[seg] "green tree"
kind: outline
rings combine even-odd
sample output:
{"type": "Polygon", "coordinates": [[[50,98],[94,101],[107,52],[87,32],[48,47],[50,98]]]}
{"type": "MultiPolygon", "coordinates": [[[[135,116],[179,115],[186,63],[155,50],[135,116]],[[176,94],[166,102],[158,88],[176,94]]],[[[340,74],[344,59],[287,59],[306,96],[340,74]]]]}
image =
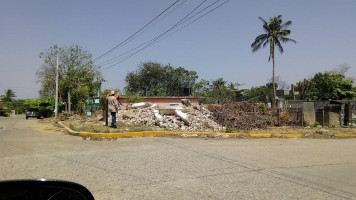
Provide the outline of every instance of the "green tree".
{"type": "Polygon", "coordinates": [[[356,87],[353,87],[353,81],[351,80],[347,80],[343,74],[318,73],[313,76],[314,77],[309,80],[309,87],[306,93],[307,98],[316,100],[326,98],[335,99],[333,100],[350,99],[355,99],[356,87]]]}
{"type": "Polygon", "coordinates": [[[305,79],[302,81],[300,81],[296,83],[296,88],[295,88],[299,93],[299,99],[302,100],[306,99],[308,90],[310,89],[310,80],[305,79]]]}
{"type": "Polygon", "coordinates": [[[214,90],[215,89],[219,89],[227,86],[224,85],[228,82],[222,79],[224,78],[219,78],[217,79],[212,82],[214,90]]]}
{"type": "Polygon", "coordinates": [[[251,89],[247,89],[243,91],[243,95],[242,100],[244,101],[263,102],[266,100],[266,96],[268,98],[270,102],[274,99],[272,95],[273,93],[273,83],[267,83],[266,85],[257,87],[252,87],[251,89]]]}
{"type": "Polygon", "coordinates": [[[43,59],[43,63],[36,73],[39,83],[41,83],[41,89],[39,92],[41,97],[50,97],[55,95],[56,61],[56,56],[59,55],[59,101],[68,101],[68,91],[71,95],[71,101],[74,105],[78,105],[80,101],[96,95],[101,83],[105,81],[99,69],[101,68],[93,64],[91,54],[77,45],[59,47],[58,45],[54,45],[45,51],[40,53],[40,58],[43,59]]]}
{"type": "Polygon", "coordinates": [[[226,85],[229,83],[222,78],[215,79],[217,80],[212,81],[213,86],[212,88],[205,91],[205,93],[204,97],[201,101],[202,103],[209,104],[224,104],[230,101],[235,101],[236,99],[236,91],[235,87],[230,87],[233,85],[240,85],[238,84],[226,85]]]}
{"type": "Polygon", "coordinates": [[[137,94],[143,96],[184,96],[184,88],[188,88],[194,87],[195,81],[198,77],[196,72],[187,70],[182,67],[174,68],[169,65],[164,66],[158,63],[152,62],[145,62],[140,65],[138,70],[131,72],[127,74],[125,79],[126,83],[125,91],[137,94]]]}
{"type": "Polygon", "coordinates": [[[209,81],[205,80],[206,79],[201,79],[199,82],[195,83],[193,88],[194,94],[194,96],[204,96],[205,92],[206,92],[206,88],[209,84],[209,81]]]}
{"type": "MultiPolygon", "coordinates": [[[[263,28],[265,32],[265,33],[260,35],[256,37],[254,42],[251,44],[252,52],[256,52],[257,51],[262,47],[264,48],[265,46],[269,45],[270,50],[268,62],[272,57],[273,65],[272,81],[273,87],[273,99],[277,98],[276,97],[275,74],[275,47],[276,45],[281,54],[284,50],[281,44],[281,42],[292,42],[296,43],[296,41],[287,37],[289,36],[291,32],[288,28],[292,23],[292,21],[288,21],[284,23],[283,22],[281,18],[283,16],[279,15],[269,19],[269,23],[261,17],[258,18],[263,22],[263,28]]],[[[274,103],[271,104],[274,105],[274,103]]]]}
{"type": "Polygon", "coordinates": [[[7,89],[6,91],[5,89],[5,94],[0,96],[2,100],[2,101],[7,102],[13,102],[15,97],[16,97],[15,92],[11,89],[7,89]]]}

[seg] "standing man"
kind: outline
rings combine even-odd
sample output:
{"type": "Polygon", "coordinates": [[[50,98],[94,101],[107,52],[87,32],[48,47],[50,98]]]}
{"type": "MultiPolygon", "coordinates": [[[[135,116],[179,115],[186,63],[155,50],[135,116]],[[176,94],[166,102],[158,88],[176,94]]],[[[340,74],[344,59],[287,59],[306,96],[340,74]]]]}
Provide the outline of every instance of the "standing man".
{"type": "Polygon", "coordinates": [[[116,94],[114,93],[116,92],[112,91],[111,90],[110,95],[108,98],[108,111],[111,113],[112,119],[111,127],[116,128],[116,113],[118,112],[119,108],[117,102],[117,100],[114,95],[116,94]]]}

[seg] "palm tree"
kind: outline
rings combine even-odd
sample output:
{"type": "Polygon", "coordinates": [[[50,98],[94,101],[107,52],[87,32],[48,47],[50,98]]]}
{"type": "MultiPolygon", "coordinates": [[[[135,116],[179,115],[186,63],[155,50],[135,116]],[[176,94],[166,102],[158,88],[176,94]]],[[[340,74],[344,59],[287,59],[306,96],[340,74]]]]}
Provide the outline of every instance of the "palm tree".
{"type": "Polygon", "coordinates": [[[292,42],[296,43],[296,41],[292,39],[288,38],[288,36],[291,32],[291,31],[287,29],[292,23],[291,21],[288,21],[284,23],[283,22],[281,18],[282,16],[280,15],[276,16],[269,19],[269,23],[261,17],[258,18],[263,22],[263,29],[265,30],[265,34],[262,34],[256,37],[254,42],[251,44],[252,52],[256,52],[257,51],[262,47],[264,48],[269,43],[270,51],[268,62],[272,57],[273,65],[273,74],[272,78],[273,88],[273,97],[272,106],[274,106],[274,99],[276,99],[275,75],[275,59],[274,52],[275,44],[280,52],[281,53],[283,53],[283,48],[281,44],[281,42],[292,42]]]}
{"type": "Polygon", "coordinates": [[[2,101],[7,102],[12,102],[16,96],[14,91],[10,89],[6,90],[5,91],[5,95],[1,95],[0,98],[1,96],[2,101]]]}

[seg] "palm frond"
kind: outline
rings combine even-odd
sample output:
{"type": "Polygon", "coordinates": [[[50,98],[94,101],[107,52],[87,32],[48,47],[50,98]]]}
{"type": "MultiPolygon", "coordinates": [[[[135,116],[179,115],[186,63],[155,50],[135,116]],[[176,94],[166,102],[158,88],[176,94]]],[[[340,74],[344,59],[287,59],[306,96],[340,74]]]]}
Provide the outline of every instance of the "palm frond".
{"type": "Polygon", "coordinates": [[[267,40],[263,43],[263,47],[264,49],[266,45],[270,43],[269,42],[271,41],[267,40]]]}
{"type": "Polygon", "coordinates": [[[296,44],[297,42],[293,39],[285,37],[280,37],[280,39],[281,41],[286,43],[287,42],[292,42],[296,44]]]}
{"type": "Polygon", "coordinates": [[[287,29],[285,30],[278,31],[278,35],[283,36],[288,36],[291,32],[291,31],[287,29]]]}
{"type": "Polygon", "coordinates": [[[285,23],[281,25],[281,29],[285,29],[289,27],[291,24],[292,26],[292,21],[289,21],[285,22],[285,23]]]}
{"type": "Polygon", "coordinates": [[[279,40],[276,38],[274,41],[276,45],[277,46],[280,53],[283,53],[284,50],[279,40]]]}
{"type": "Polygon", "coordinates": [[[268,35],[266,34],[262,34],[258,36],[257,36],[254,42],[251,44],[252,52],[254,52],[258,51],[261,47],[262,43],[266,41],[268,39],[268,35]]]}
{"type": "Polygon", "coordinates": [[[268,24],[266,20],[265,20],[261,17],[258,18],[265,24],[268,24]]]}

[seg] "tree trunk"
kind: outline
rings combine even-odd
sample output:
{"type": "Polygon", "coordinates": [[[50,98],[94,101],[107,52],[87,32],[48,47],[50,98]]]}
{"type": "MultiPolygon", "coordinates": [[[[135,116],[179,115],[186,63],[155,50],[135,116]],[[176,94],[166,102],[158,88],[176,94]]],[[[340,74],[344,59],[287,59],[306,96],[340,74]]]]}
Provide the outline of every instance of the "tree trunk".
{"type": "Polygon", "coordinates": [[[71,113],[71,100],[70,91],[68,91],[68,113],[71,113]]]}
{"type": "Polygon", "coordinates": [[[272,107],[273,108],[275,107],[276,95],[275,79],[275,65],[274,50],[274,40],[275,39],[271,38],[270,55],[271,53],[273,64],[273,72],[272,76],[273,92],[272,107]]]}

